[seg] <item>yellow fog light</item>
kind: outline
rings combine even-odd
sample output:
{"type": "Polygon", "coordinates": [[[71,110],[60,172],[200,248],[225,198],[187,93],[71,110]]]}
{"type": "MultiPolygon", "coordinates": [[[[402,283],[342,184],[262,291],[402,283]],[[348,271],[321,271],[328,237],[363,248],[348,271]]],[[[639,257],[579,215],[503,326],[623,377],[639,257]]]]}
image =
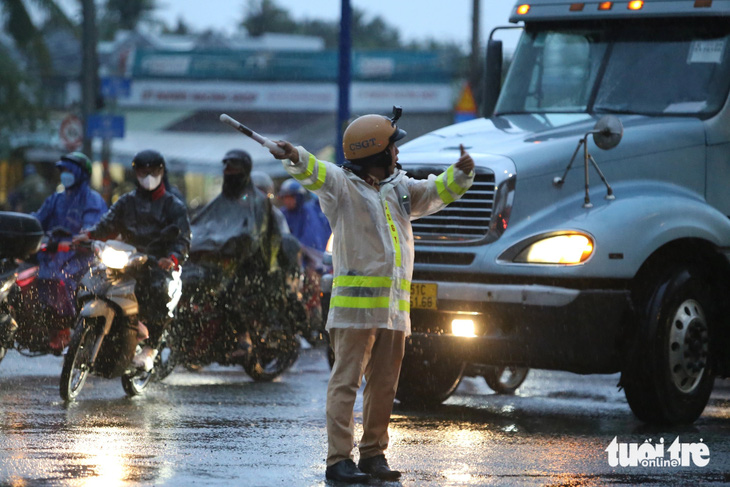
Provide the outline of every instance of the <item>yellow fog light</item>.
{"type": "Polygon", "coordinates": [[[452,330],[452,334],[456,336],[471,337],[476,336],[475,331],[475,325],[473,320],[469,319],[454,319],[451,324],[452,330]]]}
{"type": "Polygon", "coordinates": [[[580,234],[570,234],[568,235],[559,235],[545,238],[532,243],[515,258],[516,262],[544,264],[579,264],[585,262],[592,254],[594,250],[594,245],[592,239],[586,235],[580,234]]]}

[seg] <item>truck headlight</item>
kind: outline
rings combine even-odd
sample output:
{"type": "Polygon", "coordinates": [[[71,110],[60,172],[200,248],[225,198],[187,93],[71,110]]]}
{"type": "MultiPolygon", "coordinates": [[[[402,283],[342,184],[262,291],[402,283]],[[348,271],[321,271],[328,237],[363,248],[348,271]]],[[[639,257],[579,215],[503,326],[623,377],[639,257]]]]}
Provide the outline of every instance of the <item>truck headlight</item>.
{"type": "Polygon", "coordinates": [[[454,319],[451,324],[452,328],[452,334],[456,336],[469,337],[475,337],[475,325],[473,319],[454,319]]]}
{"type": "Polygon", "coordinates": [[[577,234],[565,234],[546,237],[533,242],[524,249],[514,258],[514,262],[536,264],[581,264],[588,260],[594,251],[594,244],[592,239],[589,235],[575,233],[577,234]]]}

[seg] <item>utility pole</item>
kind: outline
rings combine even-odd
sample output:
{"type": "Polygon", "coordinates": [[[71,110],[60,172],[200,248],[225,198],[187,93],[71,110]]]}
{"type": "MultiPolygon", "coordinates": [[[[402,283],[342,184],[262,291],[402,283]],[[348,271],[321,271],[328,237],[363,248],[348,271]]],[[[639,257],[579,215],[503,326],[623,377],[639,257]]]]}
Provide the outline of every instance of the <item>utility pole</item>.
{"type": "Polygon", "coordinates": [[[337,132],[337,145],[335,148],[336,162],[340,164],[344,162],[344,155],[342,149],[342,143],[345,126],[350,116],[350,93],[351,71],[351,11],[350,0],[341,0],[341,17],[339,43],[339,67],[338,86],[339,90],[338,103],[337,132]]]}
{"type": "Polygon", "coordinates": [[[480,44],[480,0],[473,0],[472,29],[470,62],[469,75],[469,83],[475,98],[476,105],[480,106],[482,95],[482,87],[481,58],[482,54],[480,44]]]}
{"type": "Polygon", "coordinates": [[[96,106],[96,99],[98,91],[97,80],[97,70],[98,66],[97,57],[97,53],[96,10],[94,0],[81,0],[83,17],[82,28],[82,72],[80,77],[82,96],[82,118],[84,129],[83,152],[93,160],[92,147],[92,140],[87,133],[87,123],[89,116],[95,112],[96,106]]]}

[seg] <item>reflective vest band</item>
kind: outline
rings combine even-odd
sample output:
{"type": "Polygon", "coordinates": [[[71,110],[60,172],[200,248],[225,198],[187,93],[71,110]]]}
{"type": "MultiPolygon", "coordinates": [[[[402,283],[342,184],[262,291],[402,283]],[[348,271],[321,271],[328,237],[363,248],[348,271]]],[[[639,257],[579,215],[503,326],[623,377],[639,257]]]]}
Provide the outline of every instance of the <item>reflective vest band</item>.
{"type": "Polygon", "coordinates": [[[444,172],[439,175],[436,179],[437,191],[439,196],[444,202],[448,204],[456,200],[451,195],[446,189],[446,187],[454,193],[460,196],[464,194],[468,189],[468,187],[461,187],[455,180],[455,167],[452,165],[444,172]],[[445,179],[447,183],[443,183],[445,179]]]}
{"type": "Polygon", "coordinates": [[[330,306],[334,308],[358,308],[362,309],[367,308],[389,308],[390,301],[389,297],[361,297],[339,296],[332,296],[330,306]]]}
{"type": "MultiPolygon", "coordinates": [[[[355,287],[376,288],[374,287],[390,288],[393,281],[390,277],[356,276],[344,275],[342,276],[338,276],[333,279],[333,288],[342,287],[355,287]]],[[[398,280],[400,289],[410,293],[411,282],[405,279],[398,280]]]]}
{"type": "Polygon", "coordinates": [[[400,282],[400,289],[405,291],[409,294],[410,294],[411,288],[411,282],[405,279],[401,279],[400,282]]]}
{"type": "Polygon", "coordinates": [[[304,185],[305,188],[312,191],[316,190],[322,187],[324,184],[326,176],[326,166],[322,161],[317,161],[318,167],[317,175],[317,179],[313,183],[308,185],[304,185]]]}
{"type": "Polygon", "coordinates": [[[455,181],[455,168],[452,164],[447,170],[448,186],[450,190],[459,195],[463,195],[468,189],[461,186],[455,181]]]}
{"type": "Polygon", "coordinates": [[[449,204],[455,201],[454,197],[450,194],[446,187],[444,183],[444,178],[446,173],[445,172],[437,176],[435,180],[438,195],[444,203],[449,204]]]}
{"type": "Polygon", "coordinates": [[[303,184],[304,187],[309,190],[316,190],[322,187],[325,181],[326,173],[326,168],[325,164],[317,160],[314,156],[310,154],[307,167],[302,173],[291,174],[296,180],[301,181],[312,178],[314,174],[315,164],[318,170],[317,178],[312,184],[303,184]]]}
{"type": "MultiPolygon", "coordinates": [[[[390,304],[390,301],[388,297],[360,297],[338,296],[333,296],[329,305],[333,308],[351,308],[364,309],[389,308],[390,304]]],[[[398,307],[399,311],[410,311],[410,302],[406,300],[398,300],[398,307]]]]}
{"type": "Polygon", "coordinates": [[[396,267],[401,267],[401,254],[400,241],[397,229],[391,215],[387,201],[386,201],[384,206],[385,210],[385,214],[387,221],[393,244],[395,252],[395,263],[396,267]]]}

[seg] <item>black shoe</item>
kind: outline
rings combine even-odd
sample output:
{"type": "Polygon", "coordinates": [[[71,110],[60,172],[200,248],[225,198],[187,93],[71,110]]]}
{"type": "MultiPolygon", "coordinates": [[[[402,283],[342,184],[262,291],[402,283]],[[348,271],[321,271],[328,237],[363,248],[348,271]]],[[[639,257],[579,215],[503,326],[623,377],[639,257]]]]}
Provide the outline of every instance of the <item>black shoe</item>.
{"type": "Polygon", "coordinates": [[[365,459],[360,459],[358,466],[361,471],[371,475],[373,477],[382,480],[398,480],[401,476],[401,472],[395,470],[391,470],[385,457],[383,454],[365,459]]]}
{"type": "Polygon", "coordinates": [[[347,459],[339,462],[326,468],[326,479],[344,482],[347,483],[368,483],[371,478],[371,476],[365,473],[361,472],[351,459],[347,459]]]}

